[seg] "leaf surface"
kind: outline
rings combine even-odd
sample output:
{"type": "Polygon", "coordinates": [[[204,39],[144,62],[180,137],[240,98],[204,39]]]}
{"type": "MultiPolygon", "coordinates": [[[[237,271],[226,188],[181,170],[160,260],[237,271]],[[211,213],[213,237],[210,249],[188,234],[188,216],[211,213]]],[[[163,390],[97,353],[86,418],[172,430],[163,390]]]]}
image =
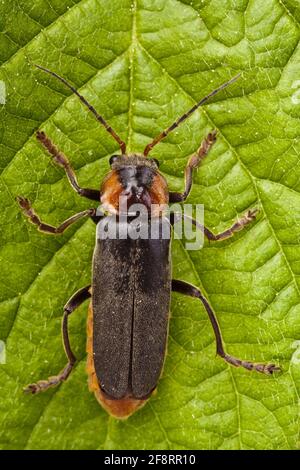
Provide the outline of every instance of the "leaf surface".
{"type": "Polygon", "coordinates": [[[0,77],[7,91],[6,104],[0,104],[0,185],[1,199],[0,226],[0,339],[7,344],[7,365],[0,365],[0,447],[4,449],[294,449],[299,447],[300,333],[300,140],[300,95],[299,2],[295,0],[185,0],[110,0],[71,0],[3,0],[0,5],[0,77]],[[63,171],[55,166],[35,140],[35,130],[44,129],[71,160],[82,186],[98,187],[108,168],[108,158],[117,148],[114,141],[61,83],[33,68],[35,62],[58,72],[75,85],[128,143],[129,151],[140,151],[158,133],[203,96],[240,71],[243,78],[208,103],[154,150],[152,156],[158,158],[172,190],[182,190],[184,169],[188,158],[211,129],[218,129],[218,140],[196,175],[189,203],[204,203],[206,225],[216,233],[228,227],[249,208],[260,207],[257,221],[228,241],[208,244],[200,251],[187,251],[179,240],[173,244],[173,276],[193,283],[201,288],[218,316],[227,352],[244,359],[280,363],[284,372],[271,378],[231,367],[215,356],[215,340],[205,311],[198,301],[173,295],[168,350],[164,371],[157,393],[144,408],[124,423],[108,417],[88,390],[85,369],[85,330],[87,303],[71,317],[71,341],[79,361],[69,380],[60,387],[34,397],[23,395],[22,386],[57,373],[66,362],[60,336],[62,306],[77,289],[89,283],[95,228],[91,221],[80,222],[58,238],[42,235],[22,217],[15,201],[16,194],[28,197],[43,220],[56,224],[91,204],[78,197],[69,186],[63,171]]]}

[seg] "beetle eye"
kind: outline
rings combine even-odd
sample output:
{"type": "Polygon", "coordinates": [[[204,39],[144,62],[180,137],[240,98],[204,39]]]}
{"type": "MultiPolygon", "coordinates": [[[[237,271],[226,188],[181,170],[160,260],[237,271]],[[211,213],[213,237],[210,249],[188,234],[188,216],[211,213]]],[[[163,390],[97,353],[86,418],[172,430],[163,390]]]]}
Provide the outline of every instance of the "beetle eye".
{"type": "Polygon", "coordinates": [[[157,159],[153,158],[152,160],[157,166],[159,169],[160,163],[157,159]]]}
{"type": "Polygon", "coordinates": [[[117,161],[119,157],[118,155],[112,155],[109,160],[109,164],[111,165],[117,161]]]}

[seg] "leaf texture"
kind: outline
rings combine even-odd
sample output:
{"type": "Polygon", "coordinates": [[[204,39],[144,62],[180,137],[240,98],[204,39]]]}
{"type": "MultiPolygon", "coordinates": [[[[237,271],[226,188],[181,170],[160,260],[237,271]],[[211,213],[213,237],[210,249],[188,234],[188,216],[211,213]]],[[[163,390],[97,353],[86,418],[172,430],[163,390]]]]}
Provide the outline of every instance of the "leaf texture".
{"type": "Polygon", "coordinates": [[[0,77],[7,91],[6,104],[0,104],[0,189],[1,199],[0,266],[0,339],[7,344],[7,365],[0,365],[0,448],[6,449],[295,449],[299,447],[299,409],[300,375],[299,349],[300,331],[300,103],[299,1],[293,0],[111,0],[109,4],[103,0],[5,0],[0,3],[0,77]],[[41,234],[23,218],[14,199],[18,194],[28,197],[43,220],[56,225],[72,214],[91,206],[72,191],[62,170],[54,166],[35,138],[35,130],[44,129],[72,161],[82,185],[97,188],[108,169],[108,158],[117,148],[114,141],[62,84],[32,67],[38,62],[69,79],[126,140],[130,151],[141,151],[153,137],[207,93],[240,71],[243,78],[204,106],[153,151],[172,190],[182,190],[185,164],[210,129],[217,129],[219,139],[195,176],[189,202],[205,204],[205,224],[217,233],[226,228],[251,207],[261,208],[257,221],[228,241],[206,244],[201,251],[186,251],[179,240],[173,244],[173,276],[199,285],[217,314],[228,353],[245,359],[280,363],[284,372],[270,378],[231,367],[215,356],[215,341],[206,313],[198,301],[173,295],[169,342],[164,372],[156,394],[143,409],[124,422],[109,418],[88,390],[85,369],[85,354],[87,303],[71,317],[71,341],[79,361],[69,380],[58,388],[34,397],[24,395],[22,389],[27,383],[56,374],[66,362],[59,332],[63,305],[77,289],[90,283],[95,227],[91,221],[79,223],[57,238],[41,234]]]}

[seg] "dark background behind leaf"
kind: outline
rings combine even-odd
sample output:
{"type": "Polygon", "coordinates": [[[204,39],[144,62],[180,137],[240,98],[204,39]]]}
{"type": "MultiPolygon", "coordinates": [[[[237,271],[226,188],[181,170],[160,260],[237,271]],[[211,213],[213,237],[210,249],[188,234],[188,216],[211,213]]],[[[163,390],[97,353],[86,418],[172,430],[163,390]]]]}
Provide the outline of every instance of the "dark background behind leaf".
{"type": "Polygon", "coordinates": [[[295,449],[299,441],[299,400],[300,372],[295,341],[300,339],[300,195],[299,124],[300,106],[293,98],[299,87],[300,65],[299,34],[300,5],[297,0],[219,0],[189,1],[161,0],[80,0],[5,0],[0,3],[0,76],[7,88],[6,105],[0,105],[1,230],[0,235],[0,339],[7,343],[7,365],[0,365],[0,445],[2,449],[295,449]],[[280,363],[285,371],[276,377],[266,377],[231,368],[216,357],[213,333],[202,306],[195,300],[173,295],[169,344],[164,373],[156,394],[142,410],[124,423],[108,417],[88,391],[85,370],[85,341],[86,303],[71,319],[71,342],[80,361],[68,382],[57,389],[35,397],[22,395],[22,387],[29,382],[57,373],[66,362],[60,336],[60,324],[63,305],[75,290],[89,283],[95,228],[91,221],[80,223],[58,238],[42,235],[24,220],[14,200],[17,193],[29,197],[38,213],[49,223],[57,224],[72,214],[91,205],[73,193],[62,170],[55,168],[35,140],[34,133],[37,128],[44,129],[69,157],[77,171],[80,183],[97,188],[108,167],[108,158],[116,149],[115,143],[63,85],[33,68],[33,62],[52,68],[74,83],[128,142],[129,150],[141,151],[153,136],[208,92],[238,72],[243,72],[241,80],[194,115],[152,153],[159,160],[172,190],[182,189],[185,164],[209,129],[218,128],[218,142],[197,173],[189,202],[205,204],[205,222],[216,232],[225,228],[250,207],[261,207],[258,221],[229,241],[207,245],[200,252],[186,252],[180,241],[174,244],[173,257],[174,276],[192,282],[203,290],[218,316],[228,352],[243,358],[280,363]]]}

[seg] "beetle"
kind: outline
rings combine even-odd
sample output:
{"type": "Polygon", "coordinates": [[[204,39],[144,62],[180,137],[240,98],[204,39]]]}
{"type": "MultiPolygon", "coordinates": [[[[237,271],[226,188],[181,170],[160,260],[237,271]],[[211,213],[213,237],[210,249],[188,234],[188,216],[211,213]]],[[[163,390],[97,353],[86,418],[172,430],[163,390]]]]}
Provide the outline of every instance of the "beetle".
{"type": "MultiPolygon", "coordinates": [[[[159,161],[148,157],[153,148],[197,109],[226,87],[237,80],[239,75],[229,80],[203,98],[146,146],[143,153],[126,154],[126,144],[96,110],[71,84],[54,72],[40,65],[35,66],[61,81],[77,96],[119,145],[121,154],[110,157],[110,171],[104,179],[99,190],[80,187],[74,171],[67,157],[57,148],[43,131],[37,131],[37,138],[56,164],[63,168],[73,189],[81,196],[101,203],[102,211],[91,208],[74,215],[57,227],[44,223],[36,213],[27,198],[17,195],[17,200],[25,216],[42,232],[49,234],[61,234],[72,224],[84,217],[91,217],[97,225],[97,234],[115,224],[115,228],[128,230],[131,219],[130,207],[138,203],[144,207],[147,215],[141,225],[150,234],[148,238],[118,238],[97,236],[93,258],[92,283],[76,292],[65,305],[62,322],[62,336],[68,363],[59,374],[29,385],[25,388],[25,392],[35,394],[57,385],[66,380],[73,369],[76,359],[70,345],[68,330],[68,319],[71,313],[86,300],[90,299],[87,326],[87,368],[89,387],[101,405],[113,416],[120,419],[126,418],[143,406],[155,390],[163,368],[166,351],[171,291],[176,292],[199,299],[206,310],[215,335],[217,354],[231,365],[267,374],[280,370],[275,364],[264,364],[239,359],[226,353],[217,319],[207,300],[198,288],[182,280],[174,280],[171,275],[170,254],[171,231],[177,215],[172,213],[167,227],[168,237],[151,239],[150,221],[158,218],[160,226],[165,219],[164,212],[153,213],[152,206],[166,207],[169,202],[185,202],[191,190],[193,174],[216,140],[216,131],[211,131],[203,141],[195,154],[190,157],[185,169],[185,188],[183,192],[171,192],[164,177],[159,171],[159,161]],[[122,209],[120,205],[121,196],[126,201],[125,214],[130,218],[121,221],[122,209]]],[[[192,223],[211,241],[224,240],[251,223],[255,218],[257,210],[250,210],[228,229],[216,235],[203,225],[192,219],[192,223]]]]}

